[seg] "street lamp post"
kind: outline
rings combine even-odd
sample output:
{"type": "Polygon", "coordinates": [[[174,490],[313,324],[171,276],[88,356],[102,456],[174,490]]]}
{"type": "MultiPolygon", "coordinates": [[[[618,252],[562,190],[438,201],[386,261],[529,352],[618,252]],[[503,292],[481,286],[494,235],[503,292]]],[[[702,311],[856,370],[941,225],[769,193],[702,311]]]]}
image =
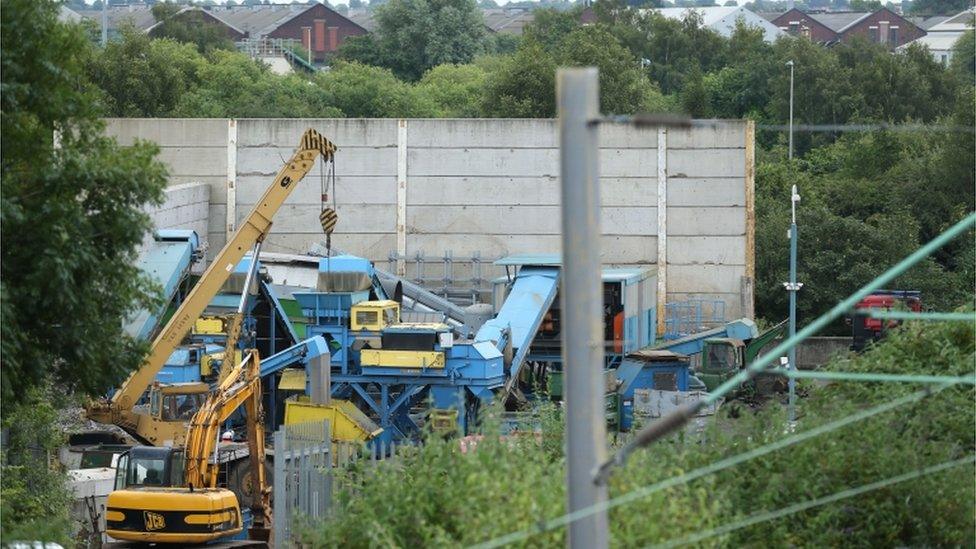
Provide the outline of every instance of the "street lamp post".
{"type": "MultiPolygon", "coordinates": [[[[798,234],[796,220],[796,204],[800,201],[797,186],[793,184],[791,192],[791,223],[789,231],[790,245],[790,263],[789,282],[783,284],[789,294],[789,337],[792,338],[796,333],[796,294],[804,285],[796,281],[797,269],[797,244],[798,234]]],[[[794,423],[796,419],[795,403],[796,399],[795,385],[796,379],[791,376],[788,381],[789,398],[788,403],[788,413],[790,425],[794,423]]],[[[796,371],[796,350],[795,346],[788,351],[788,369],[796,371]]]]}
{"type": "Polygon", "coordinates": [[[790,88],[789,111],[789,138],[788,159],[792,162],[793,156],[793,121],[794,99],[794,63],[792,59],[785,64],[790,68],[790,88]]]}

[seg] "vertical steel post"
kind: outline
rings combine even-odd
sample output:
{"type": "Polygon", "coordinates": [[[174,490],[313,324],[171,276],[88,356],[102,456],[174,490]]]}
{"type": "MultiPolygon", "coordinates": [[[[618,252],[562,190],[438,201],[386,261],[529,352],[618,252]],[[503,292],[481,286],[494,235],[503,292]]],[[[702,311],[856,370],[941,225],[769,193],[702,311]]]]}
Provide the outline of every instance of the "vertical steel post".
{"type": "Polygon", "coordinates": [[[792,162],[793,156],[793,124],[794,90],[794,62],[791,60],[786,63],[790,70],[790,89],[789,112],[789,138],[788,159],[792,162]]]}
{"type": "MultiPolygon", "coordinates": [[[[603,410],[604,388],[603,378],[604,356],[602,326],[602,293],[600,287],[600,246],[598,176],[598,126],[593,123],[598,117],[598,72],[596,68],[570,68],[558,70],[557,84],[560,142],[561,202],[563,263],[561,287],[562,310],[565,323],[562,338],[562,357],[565,371],[568,511],[573,512],[607,501],[607,489],[594,483],[594,471],[606,458],[606,434],[603,410]]],[[[606,510],[570,523],[568,543],[572,548],[600,549],[608,546],[608,527],[606,510]]]]}
{"type": "MultiPolygon", "coordinates": [[[[789,337],[792,338],[796,333],[796,309],[797,293],[802,286],[796,279],[797,272],[797,245],[798,233],[796,221],[796,205],[800,200],[796,185],[793,185],[791,195],[791,223],[789,233],[790,240],[789,279],[786,288],[789,293],[789,337]]],[[[788,403],[788,417],[791,425],[796,419],[795,403],[796,399],[795,385],[797,381],[792,376],[788,381],[789,396],[788,403]]],[[[792,346],[788,352],[788,368],[796,371],[796,347],[792,346]]]]}
{"type": "Polygon", "coordinates": [[[103,0],[102,5],[101,32],[101,45],[104,49],[107,45],[108,27],[107,9],[108,0],[103,0]]]}

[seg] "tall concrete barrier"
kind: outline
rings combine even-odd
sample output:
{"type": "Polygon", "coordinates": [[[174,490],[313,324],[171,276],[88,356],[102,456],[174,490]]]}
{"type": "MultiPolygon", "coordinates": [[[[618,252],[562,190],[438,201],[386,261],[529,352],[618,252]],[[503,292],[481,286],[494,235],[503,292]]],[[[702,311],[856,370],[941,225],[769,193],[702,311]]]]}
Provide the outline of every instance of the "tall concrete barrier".
{"type": "MultiPolygon", "coordinates": [[[[430,256],[451,256],[452,276],[459,278],[476,273],[485,279],[500,273],[485,266],[493,259],[514,253],[560,253],[559,168],[557,121],[546,119],[193,119],[109,119],[107,129],[125,145],[142,138],[159,143],[173,185],[194,181],[206,183],[210,190],[208,235],[211,249],[219,249],[228,234],[249,211],[284,161],[290,157],[304,129],[313,127],[337,143],[334,190],[330,172],[317,166],[294,192],[275,219],[265,250],[301,254],[324,239],[318,221],[324,189],[340,217],[332,243],[342,250],[362,255],[411,277],[431,274],[430,256]]],[[[683,129],[664,129],[611,125],[601,127],[600,147],[602,255],[605,265],[648,266],[658,275],[659,295],[671,302],[693,299],[713,300],[725,306],[725,317],[752,316],[754,268],[754,129],[751,122],[736,120],[683,129]]]]}

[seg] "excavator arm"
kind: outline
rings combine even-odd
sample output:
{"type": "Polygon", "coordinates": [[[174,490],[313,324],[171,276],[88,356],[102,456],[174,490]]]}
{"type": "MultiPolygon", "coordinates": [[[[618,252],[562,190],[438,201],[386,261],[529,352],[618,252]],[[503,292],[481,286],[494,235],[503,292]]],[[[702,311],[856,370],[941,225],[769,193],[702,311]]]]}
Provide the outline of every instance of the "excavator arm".
{"type": "Polygon", "coordinates": [[[88,417],[98,422],[115,424],[148,443],[159,446],[166,438],[166,434],[155,425],[153,416],[136,413],[133,408],[164,365],[167,359],[182,341],[233,271],[235,266],[253,245],[264,240],[271,227],[273,217],[298,183],[312,168],[318,156],[331,162],[337,149],[335,145],[313,129],[308,129],[302,136],[299,148],[280,170],[261,198],[218,254],[176,312],[153,342],[150,354],[141,367],[128,378],[110,400],[90,403],[87,410],[88,417]]]}
{"type": "Polygon", "coordinates": [[[266,524],[270,524],[270,489],[267,485],[264,472],[265,450],[265,439],[260,370],[260,361],[257,350],[248,350],[244,358],[220,383],[218,388],[206,401],[193,417],[187,432],[185,451],[185,481],[188,486],[199,488],[212,488],[217,486],[219,466],[216,453],[222,425],[241,405],[245,406],[249,455],[259,497],[255,498],[254,517],[266,524]]]}

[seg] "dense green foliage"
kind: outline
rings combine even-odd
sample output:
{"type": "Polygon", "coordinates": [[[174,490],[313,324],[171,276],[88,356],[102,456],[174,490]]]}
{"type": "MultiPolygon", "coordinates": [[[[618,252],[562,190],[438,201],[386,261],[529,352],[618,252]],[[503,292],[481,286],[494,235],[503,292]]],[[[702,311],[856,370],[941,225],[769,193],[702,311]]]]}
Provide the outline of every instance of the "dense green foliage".
{"type": "MultiPolygon", "coordinates": [[[[540,432],[501,440],[487,435],[473,451],[460,452],[458,441],[434,438],[392,462],[353,468],[342,479],[335,519],[303,527],[302,541],[321,547],[363,547],[468,546],[519,530],[528,530],[564,512],[565,458],[558,412],[543,411],[540,432]]],[[[610,510],[611,540],[618,547],[642,547],[731,523],[758,512],[774,510],[972,454],[974,449],[973,387],[949,388],[925,399],[695,481],[649,495],[610,510]]],[[[971,464],[806,511],[787,518],[765,522],[705,541],[731,547],[754,546],[759,539],[763,546],[971,546],[975,542],[973,508],[976,501],[971,464]]],[[[634,455],[626,467],[612,476],[611,498],[786,437],[784,410],[776,405],[755,413],[726,405],[702,434],[680,434],[634,455]]],[[[835,361],[830,368],[846,371],[972,375],[974,332],[966,323],[908,326],[860,357],[835,361]]],[[[845,383],[823,387],[807,386],[797,430],[801,432],[917,390],[906,385],[845,383]]],[[[564,527],[531,536],[524,546],[560,546],[566,541],[564,527]]]]}
{"type": "Polygon", "coordinates": [[[63,401],[63,397],[46,388],[34,388],[27,391],[23,404],[5,412],[2,423],[4,428],[9,429],[9,440],[3,456],[2,479],[0,486],[0,536],[6,541],[22,540],[26,541],[41,540],[65,543],[70,527],[68,513],[71,497],[66,488],[64,475],[55,467],[58,448],[63,442],[63,434],[56,423],[57,417],[53,402],[63,401]]]}
{"type": "Polygon", "coordinates": [[[166,171],[154,158],[156,146],[144,144],[123,148],[102,135],[94,91],[84,74],[91,50],[88,36],[81,27],[57,23],[57,4],[32,0],[8,0],[0,11],[0,75],[0,126],[4,141],[0,159],[0,232],[4,237],[0,267],[0,313],[3,325],[0,341],[3,426],[9,432],[0,478],[3,540],[64,540],[67,534],[67,501],[64,476],[51,467],[56,462],[55,448],[62,442],[52,406],[70,391],[95,395],[116,384],[142,361],[146,347],[123,332],[123,320],[138,306],[154,302],[155,293],[148,279],[134,266],[135,249],[142,241],[151,223],[141,207],[161,201],[166,171]],[[59,387],[60,395],[43,392],[52,382],[59,387]]]}
{"type": "Polygon", "coordinates": [[[29,0],[5,2],[2,12],[2,130],[3,136],[0,229],[4,235],[2,277],[2,403],[4,411],[27,396],[27,391],[49,376],[67,387],[94,394],[111,386],[140,363],[145,346],[122,332],[122,320],[134,309],[154,297],[147,278],[134,266],[135,249],[142,241],[151,223],[141,206],[160,201],[165,178],[164,167],[153,159],[157,147],[143,144],[123,149],[101,135],[101,127],[83,71],[88,42],[78,28],[55,23],[56,5],[29,0]]]}
{"type": "Polygon", "coordinates": [[[470,63],[476,55],[485,51],[491,44],[487,37],[483,18],[474,0],[391,0],[376,9],[377,31],[365,37],[350,39],[339,55],[348,60],[377,65],[391,69],[398,77],[413,81],[417,80],[429,69],[442,64],[470,63]]]}

